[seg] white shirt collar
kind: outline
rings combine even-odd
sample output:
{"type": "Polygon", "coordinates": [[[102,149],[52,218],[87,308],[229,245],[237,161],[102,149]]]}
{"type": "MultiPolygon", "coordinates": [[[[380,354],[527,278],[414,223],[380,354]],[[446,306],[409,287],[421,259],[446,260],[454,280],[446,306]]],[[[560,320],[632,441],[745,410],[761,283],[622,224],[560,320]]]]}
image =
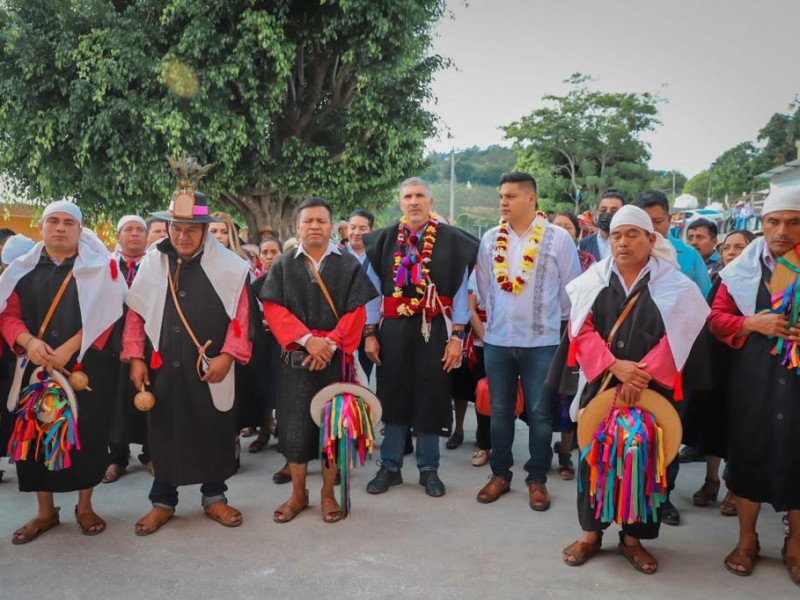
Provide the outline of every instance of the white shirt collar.
{"type": "Polygon", "coordinates": [[[319,270],[323,262],[326,257],[333,253],[336,254],[341,255],[341,252],[337,246],[330,240],[326,251],[319,261],[315,261],[305,250],[303,244],[301,243],[296,250],[294,256],[296,258],[300,256],[301,254],[306,256],[313,262],[316,269],[319,270]]]}
{"type": "Polygon", "coordinates": [[[617,274],[620,283],[626,295],[626,297],[630,295],[631,290],[635,288],[639,281],[651,271],[651,267],[653,260],[651,256],[646,264],[643,268],[642,268],[630,288],[626,286],[625,280],[621,273],[618,269],[613,259],[611,261],[611,269],[613,273],[617,274]]]}

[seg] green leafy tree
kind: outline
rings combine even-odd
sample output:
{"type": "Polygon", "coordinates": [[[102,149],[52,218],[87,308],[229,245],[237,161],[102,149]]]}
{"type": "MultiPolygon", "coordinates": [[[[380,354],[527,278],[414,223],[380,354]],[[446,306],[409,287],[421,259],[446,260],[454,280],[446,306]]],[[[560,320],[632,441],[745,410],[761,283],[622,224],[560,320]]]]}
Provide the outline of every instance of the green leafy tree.
{"type": "Polygon", "coordinates": [[[796,143],[800,140],[800,98],[796,98],[789,107],[795,111],[791,114],[775,113],[768,122],[759,132],[757,140],[765,144],[756,164],[755,175],[798,158],[798,151],[796,143]]]}
{"type": "Polygon", "coordinates": [[[713,162],[710,169],[714,188],[712,197],[718,199],[724,199],[726,196],[731,199],[751,191],[754,184],[754,176],[758,173],[756,160],[759,156],[759,150],[750,142],[744,142],[726,151],[713,162]]]}
{"type": "Polygon", "coordinates": [[[650,171],[650,179],[646,185],[646,189],[656,189],[661,191],[669,196],[673,196],[673,179],[674,181],[674,195],[676,196],[681,194],[687,181],[687,177],[683,173],[676,171],[650,171]]]}
{"type": "Polygon", "coordinates": [[[430,52],[432,27],[444,12],[444,0],[227,0],[6,0],[0,9],[0,167],[37,199],[74,196],[91,212],[112,216],[164,206],[175,183],[163,156],[184,151],[216,166],[204,186],[218,204],[240,213],[253,238],[266,224],[289,236],[294,209],[301,198],[316,194],[331,199],[341,214],[357,205],[379,206],[402,178],[423,168],[423,141],[434,132],[435,119],[423,106],[430,97],[431,77],[445,62],[430,52]]]}
{"type": "Polygon", "coordinates": [[[705,170],[689,179],[684,186],[682,192],[688,194],[695,196],[701,204],[705,203],[708,196],[709,190],[714,191],[713,187],[713,181],[711,172],[709,170],[705,170]]]}
{"type": "Polygon", "coordinates": [[[639,190],[649,177],[647,162],[650,157],[648,144],[640,138],[642,133],[653,130],[658,124],[658,106],[661,100],[652,94],[602,92],[590,88],[591,77],[577,73],[566,81],[572,88],[565,96],[547,95],[543,97],[545,105],[519,120],[503,127],[507,138],[513,141],[513,147],[517,155],[517,169],[528,169],[536,165],[552,165],[555,178],[554,201],[574,200],[579,191],[585,200],[594,201],[603,190],[612,187],[623,190],[639,190]]]}

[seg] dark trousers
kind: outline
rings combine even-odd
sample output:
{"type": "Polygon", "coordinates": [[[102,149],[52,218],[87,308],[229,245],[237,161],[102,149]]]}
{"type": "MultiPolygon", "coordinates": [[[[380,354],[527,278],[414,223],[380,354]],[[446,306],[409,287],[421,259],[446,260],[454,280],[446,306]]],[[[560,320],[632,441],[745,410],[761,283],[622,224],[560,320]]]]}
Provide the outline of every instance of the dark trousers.
{"type": "MultiPolygon", "coordinates": [[[[128,444],[112,444],[109,445],[110,453],[110,464],[118,465],[124,468],[130,463],[128,459],[130,453],[128,444]]],[[[149,447],[146,441],[142,446],[142,451],[138,458],[142,464],[150,462],[149,447]]]]}
{"type": "MultiPolygon", "coordinates": [[[[154,479],[149,496],[149,499],[154,506],[160,506],[166,508],[173,508],[177,506],[178,502],[178,487],[161,481],[154,479]]],[[[228,488],[224,482],[222,483],[203,483],[200,489],[203,499],[203,506],[207,506],[216,502],[225,501],[225,493],[228,488]]]]}
{"type": "Polygon", "coordinates": [[[374,363],[368,357],[364,348],[365,344],[365,339],[362,338],[361,342],[358,349],[358,353],[359,361],[367,377],[370,378],[374,367],[374,363]]]}
{"type": "Polygon", "coordinates": [[[492,446],[491,441],[491,417],[487,415],[483,415],[477,412],[477,409],[475,412],[477,421],[476,434],[476,444],[479,449],[484,450],[490,450],[492,446]]]}

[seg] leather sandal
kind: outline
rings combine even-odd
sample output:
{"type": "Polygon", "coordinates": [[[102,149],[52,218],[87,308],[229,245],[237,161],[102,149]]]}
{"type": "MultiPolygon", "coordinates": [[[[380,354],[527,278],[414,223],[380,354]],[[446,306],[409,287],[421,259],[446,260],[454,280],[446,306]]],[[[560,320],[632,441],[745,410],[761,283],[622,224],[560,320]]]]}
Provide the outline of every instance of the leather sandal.
{"type": "Polygon", "coordinates": [[[463,444],[464,438],[463,433],[453,433],[447,441],[445,445],[447,449],[455,449],[459,447],[463,444]]]}
{"type": "Polygon", "coordinates": [[[787,551],[786,547],[788,542],[788,537],[786,537],[781,552],[782,560],[788,572],[793,583],[800,586],[800,557],[791,557],[787,556],[787,551]]]}
{"type": "Polygon", "coordinates": [[[639,544],[632,546],[624,544],[624,534],[620,531],[620,540],[618,547],[620,552],[631,564],[638,572],[649,575],[654,574],[658,568],[658,562],[652,554],[639,544]],[[645,568],[645,565],[656,565],[649,569],[645,568]]]}
{"type": "Polygon", "coordinates": [[[270,433],[261,431],[258,435],[254,441],[250,444],[248,449],[249,453],[257,453],[264,449],[268,445],[270,438],[270,433]]]}
{"type": "Polygon", "coordinates": [[[60,523],[59,514],[60,508],[55,506],[55,513],[48,519],[44,519],[36,518],[31,520],[15,531],[12,537],[12,544],[19,545],[31,542],[44,533],[56,526],[60,523]]]}
{"type": "Polygon", "coordinates": [[[272,476],[273,483],[278,484],[283,484],[288,483],[292,481],[291,474],[288,462],[287,461],[281,469],[272,476]]]}
{"type": "Polygon", "coordinates": [[[572,460],[571,454],[558,454],[559,466],[558,472],[561,479],[565,481],[573,480],[575,475],[575,469],[572,460]]]}
{"type": "Polygon", "coordinates": [[[274,511],[273,520],[277,523],[286,523],[290,521],[309,506],[308,493],[306,489],[304,501],[301,503],[296,502],[291,498],[282,504],[278,509],[274,511]]]}
{"type": "Polygon", "coordinates": [[[108,466],[106,470],[103,478],[102,483],[106,484],[116,482],[120,477],[126,473],[126,467],[113,463],[108,466]]]}
{"type": "Polygon", "coordinates": [[[321,506],[323,521],[326,523],[336,523],[342,519],[342,514],[341,509],[338,503],[335,499],[328,497],[321,498],[321,506]]]}
{"type": "Polygon", "coordinates": [[[737,576],[750,576],[753,571],[760,552],[760,545],[757,541],[756,548],[742,549],[738,544],[734,549],[725,559],[724,563],[727,570],[737,576]],[[743,566],[743,570],[736,569],[730,565],[743,566]]]}
{"type": "Polygon", "coordinates": [[[89,512],[81,514],[78,513],[78,506],[75,506],[75,516],[83,535],[90,536],[98,535],[106,530],[106,522],[92,510],[89,512]]]}
{"type": "Polygon", "coordinates": [[[735,500],[737,496],[728,490],[723,500],[719,504],[719,511],[721,515],[729,517],[734,517],[738,515],[738,512],[735,500]]]}
{"type": "Polygon", "coordinates": [[[718,497],[720,486],[719,480],[713,481],[706,478],[701,488],[693,494],[693,505],[700,507],[707,507],[712,501],[716,501],[718,497]]]}
{"type": "Polygon", "coordinates": [[[204,512],[207,517],[217,522],[226,527],[237,527],[241,525],[243,521],[241,512],[227,504],[227,501],[220,501],[204,507],[204,512]]]}
{"type": "Polygon", "coordinates": [[[577,540],[562,550],[562,560],[569,566],[578,566],[582,565],[598,552],[599,552],[602,546],[602,542],[603,532],[601,531],[596,542],[593,544],[577,540]],[[569,560],[565,557],[571,557],[575,560],[569,560]]]}
{"type": "Polygon", "coordinates": [[[174,517],[174,509],[171,510],[160,507],[153,507],[150,511],[136,522],[135,527],[135,532],[137,536],[146,536],[154,533],[170,520],[174,517]]]}

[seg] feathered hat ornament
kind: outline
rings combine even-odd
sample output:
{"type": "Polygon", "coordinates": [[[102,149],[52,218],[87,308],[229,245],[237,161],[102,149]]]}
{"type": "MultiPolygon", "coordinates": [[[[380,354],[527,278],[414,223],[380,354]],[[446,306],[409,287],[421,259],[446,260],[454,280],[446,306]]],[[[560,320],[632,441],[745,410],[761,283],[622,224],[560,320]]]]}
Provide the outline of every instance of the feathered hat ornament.
{"type": "Polygon", "coordinates": [[[218,222],[210,214],[206,195],[197,189],[199,181],[204,177],[214,168],[215,164],[203,165],[195,158],[183,153],[178,160],[167,154],[166,159],[177,178],[177,188],[173,193],[168,211],[150,213],[154,217],[170,221],[192,223],[201,223],[218,222]]]}

